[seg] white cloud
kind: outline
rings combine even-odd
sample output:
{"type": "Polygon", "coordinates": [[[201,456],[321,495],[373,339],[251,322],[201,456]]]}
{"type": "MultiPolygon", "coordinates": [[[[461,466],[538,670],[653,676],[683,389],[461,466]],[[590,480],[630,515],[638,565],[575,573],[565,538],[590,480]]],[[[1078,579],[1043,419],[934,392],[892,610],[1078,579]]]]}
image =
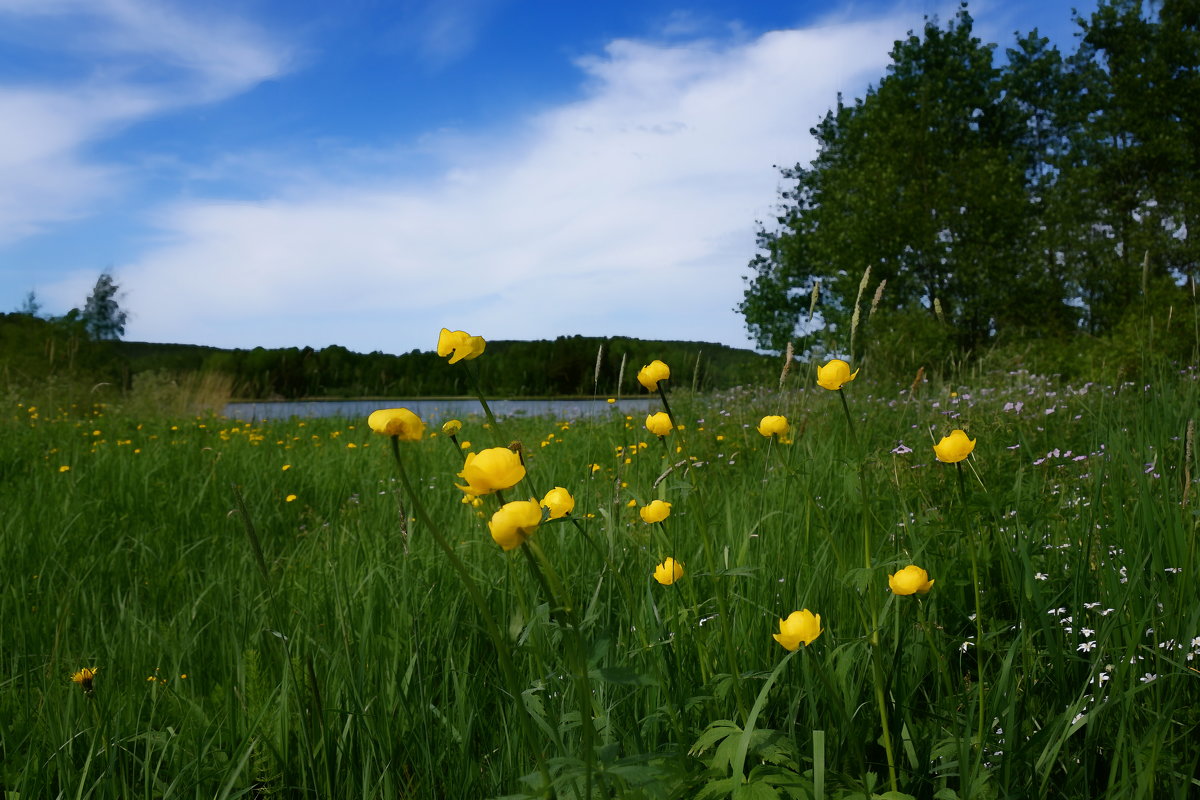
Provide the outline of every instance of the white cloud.
{"type": "Polygon", "coordinates": [[[84,64],[73,77],[47,78],[36,83],[0,83],[0,119],[7,121],[0,129],[0,244],[42,231],[48,224],[81,215],[121,188],[122,168],[90,159],[87,149],[124,127],[172,109],[219,100],[243,91],[287,68],[288,54],[242,23],[209,14],[199,17],[163,3],[137,0],[0,0],[0,37],[27,50],[51,52],[66,74],[74,63],[84,64]]]}
{"type": "Polygon", "coordinates": [[[780,178],[774,166],[806,161],[814,154],[809,130],[845,89],[849,95],[882,75],[892,43],[913,21],[906,17],[775,32],[735,44],[613,41],[602,54],[578,62],[586,77],[586,96],[527,120],[514,135],[451,140],[441,151],[449,161],[441,178],[417,184],[398,176],[379,176],[368,186],[330,185],[300,194],[282,188],[271,200],[255,203],[196,201],[174,207],[163,217],[164,243],[119,270],[135,314],[127,330],[130,338],[239,346],[342,345],[361,350],[427,348],[442,324],[496,338],[541,338],[574,333],[745,342],[741,320],[731,309],[741,296],[743,275],[754,250],[755,220],[772,217],[780,178]]]}

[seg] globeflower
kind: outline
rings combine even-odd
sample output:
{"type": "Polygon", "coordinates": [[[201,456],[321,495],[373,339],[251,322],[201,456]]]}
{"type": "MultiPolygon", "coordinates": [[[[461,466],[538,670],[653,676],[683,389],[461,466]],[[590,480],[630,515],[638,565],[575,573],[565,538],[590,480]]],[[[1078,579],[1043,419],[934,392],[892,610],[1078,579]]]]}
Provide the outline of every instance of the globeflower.
{"type": "Polygon", "coordinates": [[[929,592],[934,582],[930,580],[926,570],[915,565],[910,565],[889,576],[888,580],[890,589],[894,594],[907,596],[916,593],[925,594],[929,592]]]}
{"type": "Polygon", "coordinates": [[[859,370],[850,373],[849,363],[839,359],[833,359],[823,366],[818,366],[817,373],[817,381],[820,386],[829,390],[834,391],[841,389],[843,385],[854,380],[859,370]]]}
{"type": "Polygon", "coordinates": [[[558,519],[570,513],[574,508],[575,500],[564,487],[555,487],[544,495],[540,505],[548,510],[550,519],[558,519]]]}
{"type": "Polygon", "coordinates": [[[465,480],[467,485],[457,487],[469,495],[475,496],[488,494],[515,486],[525,475],[525,469],[518,454],[507,448],[498,447],[483,450],[477,454],[473,452],[467,455],[463,469],[457,476],[465,480]]]}
{"type": "Polygon", "coordinates": [[[778,634],[773,634],[773,638],[789,651],[795,651],[802,642],[806,647],[821,634],[820,615],[814,614],[807,609],[794,611],[785,619],[780,619],[778,634]]]}
{"type": "Polygon", "coordinates": [[[943,437],[939,443],[933,446],[936,458],[945,463],[955,463],[963,461],[974,449],[976,439],[969,439],[962,429],[955,429],[947,436],[943,437]]]}
{"type": "Polygon", "coordinates": [[[790,430],[790,424],[785,416],[775,415],[770,415],[762,418],[757,429],[760,434],[765,437],[777,436],[782,437],[786,435],[790,430]]]}
{"type": "Polygon", "coordinates": [[[667,557],[664,562],[658,565],[653,572],[653,576],[656,581],[662,585],[671,585],[685,575],[683,565],[676,561],[671,557],[667,557]]]}
{"type": "Polygon", "coordinates": [[[660,437],[665,436],[671,432],[673,428],[670,417],[666,412],[659,412],[647,416],[645,423],[647,430],[660,437]]]}
{"type": "Polygon", "coordinates": [[[668,366],[660,360],[654,360],[649,364],[642,367],[637,376],[639,383],[649,391],[657,391],[659,382],[670,378],[670,371],[668,366]]]}
{"type": "Polygon", "coordinates": [[[481,337],[471,335],[463,331],[451,331],[442,327],[438,338],[437,352],[440,357],[450,356],[449,363],[453,364],[459,361],[474,359],[483,353],[486,345],[485,340],[481,337]]]}
{"type": "Polygon", "coordinates": [[[460,420],[452,419],[445,422],[442,426],[442,433],[448,436],[454,436],[463,428],[463,424],[460,420]]]}
{"type": "Polygon", "coordinates": [[[416,414],[405,408],[380,409],[370,414],[367,425],[377,433],[395,437],[402,441],[419,441],[422,437],[425,428],[424,424],[416,414]]]}
{"type": "Polygon", "coordinates": [[[516,501],[507,503],[495,512],[488,524],[489,530],[494,541],[506,551],[512,550],[524,543],[536,530],[542,520],[542,509],[536,500],[531,499],[527,501],[516,501]]]}
{"type": "Polygon", "coordinates": [[[651,524],[663,521],[670,515],[672,505],[668,502],[660,500],[654,500],[649,504],[640,508],[639,513],[643,521],[648,524],[651,524]]]}

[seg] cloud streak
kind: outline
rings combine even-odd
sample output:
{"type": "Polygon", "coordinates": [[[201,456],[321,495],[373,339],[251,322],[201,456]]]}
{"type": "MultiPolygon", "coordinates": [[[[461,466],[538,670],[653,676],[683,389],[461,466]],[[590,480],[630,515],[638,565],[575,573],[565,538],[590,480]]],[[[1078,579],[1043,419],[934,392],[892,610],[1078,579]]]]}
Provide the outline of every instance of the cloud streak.
{"type": "Polygon", "coordinates": [[[730,310],[741,296],[742,278],[754,249],[755,220],[772,217],[779,177],[774,165],[808,161],[814,153],[809,130],[846,87],[861,87],[881,76],[892,42],[912,21],[896,17],[775,32],[733,43],[704,40],[667,43],[621,39],[578,63],[584,88],[581,98],[530,117],[506,133],[437,139],[426,144],[444,160],[436,178],[417,181],[383,173],[356,185],[309,179],[302,194],[282,187],[263,202],[201,200],[178,204],[161,214],[162,243],[118,270],[134,313],[128,331],[130,338],[239,346],[344,345],[358,350],[428,348],[441,325],[500,338],[552,338],[559,334],[624,335],[746,343],[740,319],[730,310]]]}
{"type": "Polygon", "coordinates": [[[167,4],[135,0],[0,0],[0,22],[10,47],[51,54],[59,70],[54,80],[0,82],[0,118],[13,122],[0,128],[0,244],[34,235],[54,223],[77,217],[123,189],[124,167],[95,161],[86,150],[130,125],[179,108],[223,100],[287,69],[289,53],[239,21],[208,14],[202,19],[167,4]]]}

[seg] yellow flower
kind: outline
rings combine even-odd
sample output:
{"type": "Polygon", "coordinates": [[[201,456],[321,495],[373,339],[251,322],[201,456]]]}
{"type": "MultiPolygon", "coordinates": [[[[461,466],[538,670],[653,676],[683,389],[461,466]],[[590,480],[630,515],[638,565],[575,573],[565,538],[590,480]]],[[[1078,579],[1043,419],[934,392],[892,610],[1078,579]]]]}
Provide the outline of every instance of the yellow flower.
{"type": "Polygon", "coordinates": [[[542,520],[542,508],[534,499],[526,501],[516,501],[507,503],[494,513],[488,525],[492,537],[506,552],[519,546],[536,531],[542,520]]]}
{"type": "Polygon", "coordinates": [[[968,438],[964,431],[955,428],[948,436],[943,437],[939,443],[933,446],[936,458],[945,463],[955,463],[963,461],[973,450],[977,440],[968,438]]]}
{"type": "Polygon", "coordinates": [[[671,503],[660,500],[655,500],[639,509],[639,513],[643,521],[648,524],[651,524],[663,521],[670,515],[671,509],[671,503]]]}
{"type": "Polygon", "coordinates": [[[773,638],[789,651],[795,651],[802,642],[806,647],[821,634],[820,615],[814,614],[806,609],[794,611],[785,619],[780,619],[780,630],[779,634],[773,634],[773,638]]]}
{"type": "Polygon", "coordinates": [[[444,423],[441,430],[446,436],[454,436],[463,428],[463,423],[459,420],[455,419],[451,419],[444,423]]]}
{"type": "Polygon", "coordinates": [[[669,556],[665,561],[656,567],[653,573],[654,579],[662,585],[670,585],[681,578],[684,574],[684,566],[669,556]]]}
{"type": "Polygon", "coordinates": [[[915,565],[910,565],[889,576],[888,580],[891,591],[897,595],[911,595],[915,593],[925,594],[929,592],[934,582],[930,580],[926,570],[915,565]]]}
{"type": "Polygon", "coordinates": [[[574,508],[575,500],[565,488],[556,486],[544,495],[540,505],[549,510],[549,519],[558,519],[570,513],[574,508]]]}
{"type": "Polygon", "coordinates": [[[647,416],[645,423],[646,428],[652,433],[660,437],[669,434],[673,428],[669,415],[664,412],[659,412],[647,416]]]}
{"type": "Polygon", "coordinates": [[[649,364],[642,367],[637,376],[638,381],[649,391],[656,391],[658,388],[659,381],[670,379],[670,371],[668,366],[663,362],[659,360],[654,360],[649,364]]]}
{"type": "Polygon", "coordinates": [[[757,429],[760,434],[765,437],[775,436],[784,437],[790,430],[790,424],[785,416],[775,415],[770,415],[762,418],[757,429]]]}
{"type": "Polygon", "coordinates": [[[518,454],[507,448],[498,447],[483,450],[477,454],[473,452],[467,455],[462,472],[458,473],[458,477],[463,478],[467,485],[457,487],[470,495],[483,495],[512,487],[525,476],[525,469],[518,454]]]}
{"type": "Polygon", "coordinates": [[[285,502],[291,503],[297,499],[297,495],[293,494],[288,494],[285,498],[285,502]]]}
{"type": "Polygon", "coordinates": [[[437,348],[437,352],[440,357],[450,356],[449,363],[453,364],[463,360],[470,360],[476,358],[484,352],[486,342],[482,337],[474,336],[462,331],[452,331],[444,328],[440,331],[437,348]]]}
{"type": "Polygon", "coordinates": [[[71,680],[79,684],[85,693],[91,693],[93,690],[93,681],[98,670],[98,667],[83,668],[73,674],[71,680]]]}
{"type": "Polygon", "coordinates": [[[397,437],[400,441],[419,441],[422,437],[425,428],[424,424],[416,414],[405,408],[395,408],[377,410],[368,417],[368,425],[374,431],[381,434],[397,437]]]}
{"type": "Polygon", "coordinates": [[[817,375],[817,381],[820,386],[832,391],[838,390],[845,384],[854,380],[859,370],[851,373],[848,363],[839,359],[834,359],[823,366],[818,366],[817,375]]]}
{"type": "Polygon", "coordinates": [[[69,465],[63,465],[58,468],[58,472],[62,473],[67,472],[71,469],[69,465]]]}

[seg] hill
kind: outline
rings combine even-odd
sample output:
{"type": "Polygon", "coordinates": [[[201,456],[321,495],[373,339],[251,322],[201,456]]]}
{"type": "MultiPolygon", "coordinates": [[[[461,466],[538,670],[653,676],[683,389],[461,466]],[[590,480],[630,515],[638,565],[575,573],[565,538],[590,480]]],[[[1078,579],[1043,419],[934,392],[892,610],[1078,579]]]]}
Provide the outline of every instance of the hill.
{"type": "MultiPolygon", "coordinates": [[[[450,368],[432,351],[414,350],[405,354],[357,353],[336,345],[323,348],[228,349],[186,344],[89,340],[78,323],[67,319],[46,320],[23,314],[1,314],[0,319],[0,377],[9,385],[28,385],[54,377],[113,383],[130,389],[138,379],[204,374],[223,375],[230,383],[232,395],[240,399],[284,399],[334,397],[415,397],[464,395],[471,393],[468,368],[450,368]]],[[[748,383],[769,383],[779,370],[779,358],[715,343],[643,340],[626,337],[585,337],[576,335],[533,341],[489,340],[486,355],[470,364],[492,396],[553,396],[615,393],[622,362],[625,366],[620,390],[635,391],[637,370],[652,359],[661,359],[673,367],[676,386],[712,391],[748,383]]]]}

